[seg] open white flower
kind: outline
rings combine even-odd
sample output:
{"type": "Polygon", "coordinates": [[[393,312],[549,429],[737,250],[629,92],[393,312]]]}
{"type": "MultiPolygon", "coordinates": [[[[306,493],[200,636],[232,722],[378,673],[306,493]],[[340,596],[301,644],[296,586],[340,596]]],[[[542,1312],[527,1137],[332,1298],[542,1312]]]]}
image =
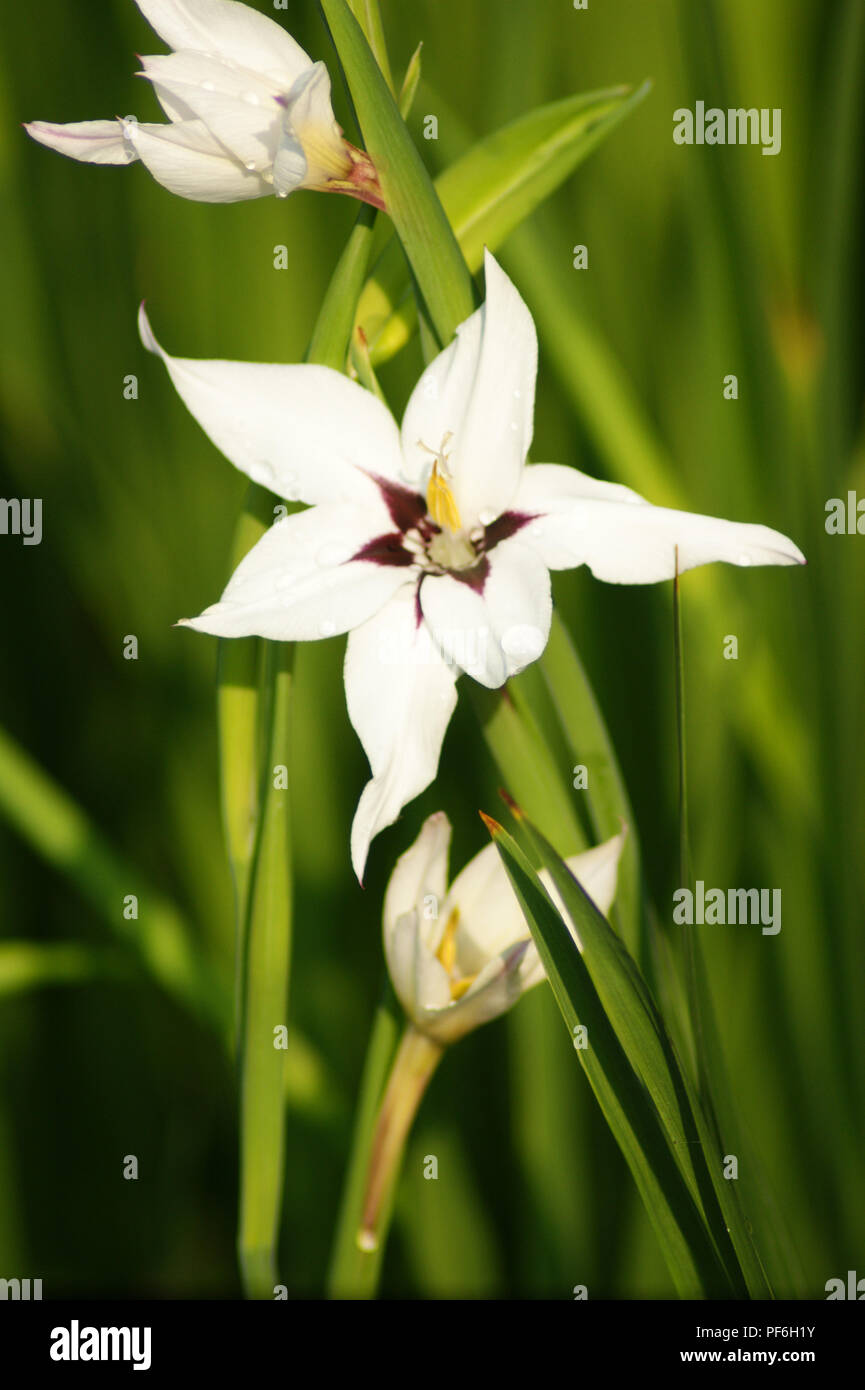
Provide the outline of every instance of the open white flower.
{"type": "Polygon", "coordinates": [[[599,481],[570,467],[525,463],[532,435],[537,348],[533,319],[511,282],[490,254],[486,254],[486,303],[462,324],[455,339],[425,370],[410,399],[400,429],[377,397],[332,369],[313,365],[284,366],[172,358],[159,347],[142,312],[141,330],[146,346],[161,355],[182,398],[219,449],[256,482],[312,508],[278,521],[241,562],[219,602],[186,625],[221,637],[256,635],[277,640],[312,640],[349,632],[344,679],[349,715],[369,758],[373,776],[362,794],[352,829],[352,859],[360,878],[371,840],[435,777],[442,741],[456,701],[455,682],[461,671],[489,687],[498,687],[542,654],[552,618],[549,570],[587,565],[598,579],[622,583],[654,583],[713,560],[743,565],[804,563],[792,540],[768,528],[655,507],[625,487],[599,481]]]}
{"type": "Polygon", "coordinates": [[[129,117],[60,125],[37,121],[25,126],[31,136],[42,144],[83,162],[124,165],[140,159],[159,183],[183,197],[204,202],[232,202],[274,193],[284,197],[297,188],[346,192],[376,206],[383,207],[376,172],[367,155],[346,142],[332,112],[330,79],[324,63],[314,63],[279,24],[235,0],[136,0],[141,12],[174,53],[142,58],[143,74],[151,83],[170,123],[148,125],[129,117]]]}
{"type": "MultiPolygon", "coordinates": [[[[448,858],[452,826],[441,811],[427,818],[415,843],[398,860],[386,891],[383,915],[384,950],[394,989],[411,1024],[438,1043],[450,1043],[512,1007],[521,995],[547,977],[496,846],[491,843],[475,856],[447,889],[448,858]]],[[[618,865],[626,834],[625,828],[618,836],[567,861],[569,868],[603,915],[607,916],[615,895],[618,865]]],[[[540,876],[578,945],[580,941],[546,870],[540,876]]]]}

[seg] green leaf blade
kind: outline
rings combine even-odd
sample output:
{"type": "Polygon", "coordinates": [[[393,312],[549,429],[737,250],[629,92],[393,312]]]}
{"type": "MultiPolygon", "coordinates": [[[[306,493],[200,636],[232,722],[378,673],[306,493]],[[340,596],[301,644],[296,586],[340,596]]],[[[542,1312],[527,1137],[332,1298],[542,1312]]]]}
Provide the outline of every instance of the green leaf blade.
{"type": "Polygon", "coordinates": [[[536,875],[510,836],[498,825],[491,832],[527,920],[570,1036],[581,1025],[587,1029],[589,1046],[577,1048],[578,1057],[612,1131],[626,1159],[662,1247],[671,1274],[681,1297],[731,1297],[734,1292],[705,1224],[666,1139],[659,1115],[646,1089],[630,1063],[576,945],[536,875]]]}
{"type": "MultiPolygon", "coordinates": [[[[647,83],[635,91],[620,87],[573,97],[541,107],[491,134],[436,178],[435,187],[471,273],[477,272],[482,264],[485,246],[495,252],[513,231],[543,202],[644,98],[648,90],[647,83]]],[[[405,345],[415,328],[416,314],[403,259],[395,239],[385,247],[361,299],[357,316],[370,343],[374,363],[386,361],[405,345]]]]}

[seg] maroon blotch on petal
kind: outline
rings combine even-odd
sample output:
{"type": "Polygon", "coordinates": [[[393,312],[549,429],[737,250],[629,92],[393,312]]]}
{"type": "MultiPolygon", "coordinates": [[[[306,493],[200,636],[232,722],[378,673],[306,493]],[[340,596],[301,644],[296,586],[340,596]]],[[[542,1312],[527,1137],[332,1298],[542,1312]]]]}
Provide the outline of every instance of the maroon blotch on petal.
{"type": "Polygon", "coordinates": [[[489,551],[497,545],[518,533],[523,527],[536,518],[536,514],[507,511],[484,528],[484,536],[482,544],[483,551],[489,551]]]}
{"type": "Polygon", "coordinates": [[[350,557],[352,561],[368,561],[382,566],[397,567],[408,567],[415,563],[415,557],[402,545],[402,532],[392,532],[373,538],[350,557]]]}
{"type": "Polygon", "coordinates": [[[484,591],[485,585],[490,572],[490,561],[483,555],[473,567],[462,570],[449,570],[449,577],[466,585],[481,596],[484,591]]]}
{"type": "Polygon", "coordinates": [[[404,533],[419,527],[426,517],[426,503],[419,494],[404,486],[374,474],[369,475],[379,488],[394,524],[404,533]]]}

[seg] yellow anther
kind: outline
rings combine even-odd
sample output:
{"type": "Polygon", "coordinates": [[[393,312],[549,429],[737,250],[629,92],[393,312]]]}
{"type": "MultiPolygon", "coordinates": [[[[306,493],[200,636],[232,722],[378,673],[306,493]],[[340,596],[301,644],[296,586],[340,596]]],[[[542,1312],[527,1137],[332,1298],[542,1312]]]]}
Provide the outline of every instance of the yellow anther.
{"type": "Polygon", "coordinates": [[[447,921],[437,953],[437,957],[449,975],[453,972],[456,961],[456,933],[459,921],[459,909],[454,907],[447,921]]]}
{"type": "Polygon", "coordinates": [[[426,501],[429,514],[436,523],[453,534],[458,533],[462,528],[461,518],[452,492],[446,480],[438,471],[438,464],[434,463],[427,489],[426,501]]]}
{"type": "MultiPolygon", "coordinates": [[[[447,921],[436,955],[448,974],[452,977],[456,964],[456,934],[459,922],[459,907],[454,907],[447,921]]],[[[472,975],[450,980],[450,991],[452,1001],[457,1001],[468,991],[476,977],[472,975]]]]}
{"type": "Polygon", "coordinates": [[[451,997],[452,1001],[456,1001],[463,997],[470,988],[476,977],[473,975],[461,978],[460,980],[451,982],[450,989],[451,997]]]}
{"type": "Polygon", "coordinates": [[[452,491],[449,486],[451,476],[447,467],[448,456],[444,449],[452,437],[452,432],[447,432],[443,438],[440,449],[435,451],[418,439],[418,445],[433,456],[434,460],[426,495],[428,513],[437,524],[455,535],[463,528],[458,508],[452,491]]]}

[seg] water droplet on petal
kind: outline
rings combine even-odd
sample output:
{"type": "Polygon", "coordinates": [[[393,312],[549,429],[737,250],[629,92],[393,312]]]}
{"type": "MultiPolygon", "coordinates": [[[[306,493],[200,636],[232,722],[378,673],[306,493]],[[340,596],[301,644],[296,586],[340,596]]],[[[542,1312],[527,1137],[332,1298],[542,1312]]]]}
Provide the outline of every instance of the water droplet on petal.
{"type": "Polygon", "coordinates": [[[243,101],[249,105],[256,106],[260,104],[260,100],[258,94],[254,92],[248,92],[243,94],[243,101]]]}
{"type": "Polygon", "coordinates": [[[479,512],[479,520],[483,526],[489,526],[496,518],[496,511],[489,509],[485,509],[479,512]]]}
{"type": "Polygon", "coordinates": [[[521,398],[522,393],[520,389],[514,389],[513,394],[516,399],[521,398]]]}
{"type": "Polygon", "coordinates": [[[288,198],[289,194],[288,190],[277,190],[276,195],[278,198],[283,199],[288,198]]]}
{"type": "Polygon", "coordinates": [[[519,428],[519,423],[516,421],[512,421],[510,425],[510,430],[516,432],[519,428]]]}
{"type": "Polygon", "coordinates": [[[331,620],[323,620],[319,625],[319,630],[323,638],[324,637],[329,637],[334,635],[336,631],[336,623],[331,620]]]}
{"type": "Polygon", "coordinates": [[[750,556],[746,554],[743,554],[738,557],[737,563],[742,567],[749,567],[752,562],[750,556]]]}
{"type": "Polygon", "coordinates": [[[246,170],[250,172],[254,172],[256,168],[256,165],[254,161],[247,161],[245,165],[246,170]]]}

